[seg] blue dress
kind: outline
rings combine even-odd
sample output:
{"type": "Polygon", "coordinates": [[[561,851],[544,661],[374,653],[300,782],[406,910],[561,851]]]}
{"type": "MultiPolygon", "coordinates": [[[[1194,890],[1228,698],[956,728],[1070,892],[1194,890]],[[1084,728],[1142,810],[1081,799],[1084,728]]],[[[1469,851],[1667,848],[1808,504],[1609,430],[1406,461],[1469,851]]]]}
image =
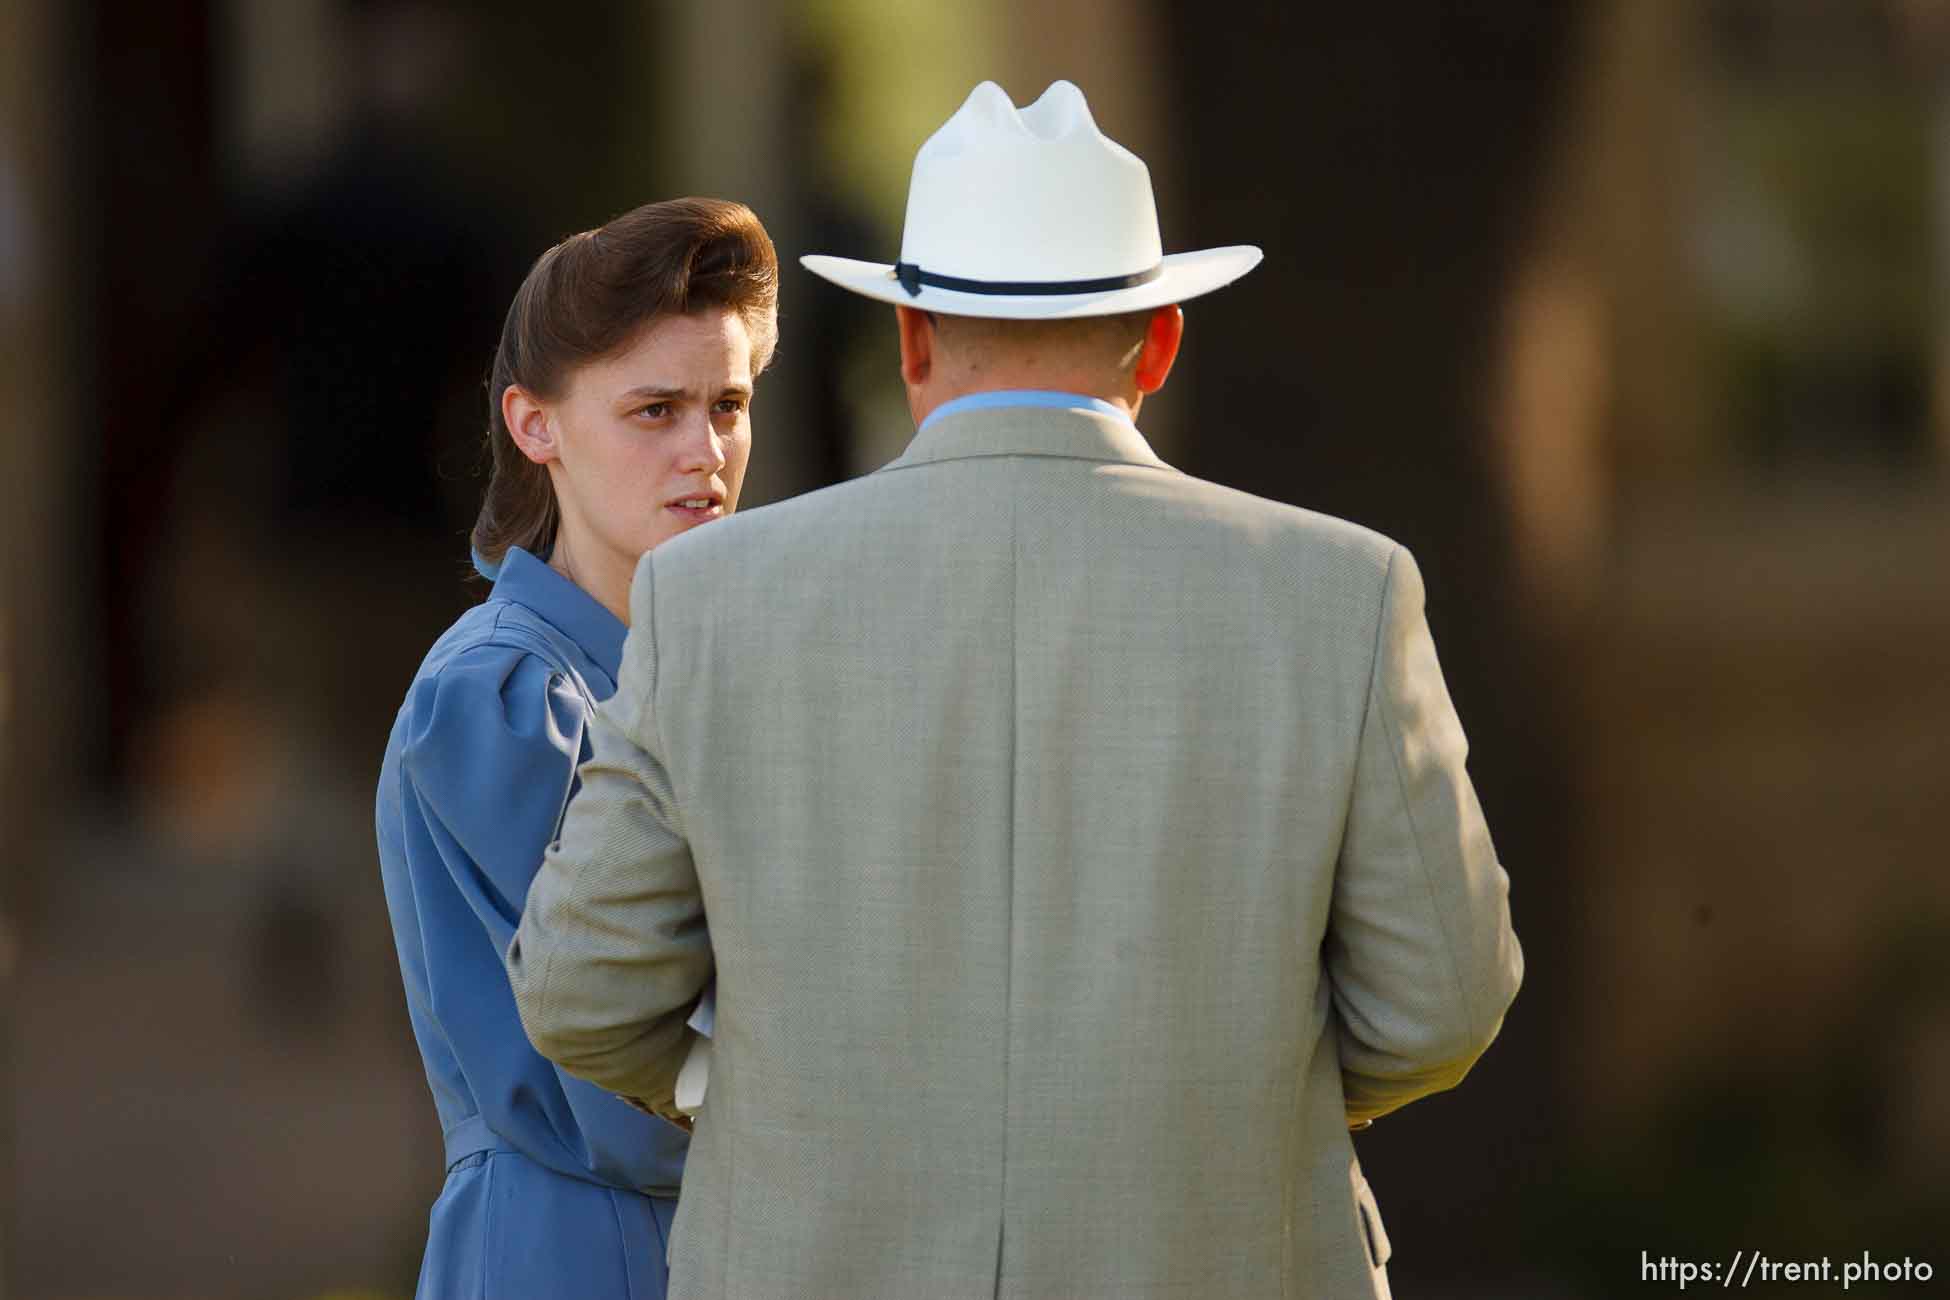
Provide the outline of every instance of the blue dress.
{"type": "Polygon", "coordinates": [[[627,629],[595,599],[524,550],[510,549],[487,601],[464,614],[432,647],[412,684],[389,739],[377,796],[377,831],[382,873],[410,1015],[445,1138],[446,1181],[433,1209],[418,1290],[420,1300],[658,1300],[665,1295],[667,1242],[689,1138],[682,1130],[558,1069],[531,1048],[520,1023],[502,962],[546,847],[555,837],[586,749],[583,727],[594,702],[612,694],[627,629]]]}

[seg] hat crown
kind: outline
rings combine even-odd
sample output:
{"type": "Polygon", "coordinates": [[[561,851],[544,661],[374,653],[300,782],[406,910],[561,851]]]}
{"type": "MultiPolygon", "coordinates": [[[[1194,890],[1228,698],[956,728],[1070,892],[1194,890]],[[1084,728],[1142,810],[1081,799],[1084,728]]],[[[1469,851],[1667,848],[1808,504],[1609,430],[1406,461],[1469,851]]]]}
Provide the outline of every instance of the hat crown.
{"type": "Polygon", "coordinates": [[[1163,253],[1147,166],[1139,158],[1101,133],[1079,88],[1059,79],[1034,103],[1019,110],[994,81],[978,84],[958,111],[918,150],[912,173],[900,258],[935,274],[985,281],[1069,282],[1131,275],[1157,267],[1163,253]]]}

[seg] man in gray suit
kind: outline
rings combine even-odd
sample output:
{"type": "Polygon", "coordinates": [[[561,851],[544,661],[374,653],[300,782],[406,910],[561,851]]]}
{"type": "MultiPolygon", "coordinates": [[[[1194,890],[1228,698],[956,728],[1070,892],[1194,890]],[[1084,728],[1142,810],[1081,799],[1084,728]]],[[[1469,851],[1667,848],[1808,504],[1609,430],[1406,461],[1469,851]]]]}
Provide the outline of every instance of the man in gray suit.
{"type": "Polygon", "coordinates": [[[1348,1135],[1375,1117],[1458,1082],[1496,1034],[1522,974],[1501,870],[1464,767],[1466,743],[1441,679],[1410,554],[1366,529],[1182,475],[1155,456],[1133,423],[1145,395],[1164,384],[1184,330],[1178,303],[1232,281],[1260,258],[1250,247],[1162,256],[1145,166],[1098,132],[1077,89],[1062,81],[1022,111],[986,82],[917,155],[899,264],[806,258],[815,272],[898,307],[903,375],[919,429],[905,455],[869,476],[684,533],[640,562],[619,691],[596,715],[592,757],[529,899],[508,963],[524,1022],[538,1049],[570,1070],[669,1115],[699,996],[717,978],[714,1054],[670,1246],[673,1297],[1386,1297],[1389,1244],[1348,1135]]]}

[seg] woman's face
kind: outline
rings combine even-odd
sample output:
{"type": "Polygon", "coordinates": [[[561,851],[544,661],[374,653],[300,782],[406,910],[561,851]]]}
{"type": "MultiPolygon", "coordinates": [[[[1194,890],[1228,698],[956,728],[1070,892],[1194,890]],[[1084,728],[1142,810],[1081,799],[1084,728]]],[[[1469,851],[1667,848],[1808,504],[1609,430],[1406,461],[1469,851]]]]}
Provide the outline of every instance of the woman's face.
{"type": "Polygon", "coordinates": [[[556,446],[550,469],[563,519],[558,547],[566,543],[573,565],[633,572],[640,555],[681,532],[735,510],[750,450],[751,342],[744,320],[730,309],[712,308],[695,314],[658,317],[649,323],[620,351],[574,370],[560,399],[546,404],[556,446]]]}

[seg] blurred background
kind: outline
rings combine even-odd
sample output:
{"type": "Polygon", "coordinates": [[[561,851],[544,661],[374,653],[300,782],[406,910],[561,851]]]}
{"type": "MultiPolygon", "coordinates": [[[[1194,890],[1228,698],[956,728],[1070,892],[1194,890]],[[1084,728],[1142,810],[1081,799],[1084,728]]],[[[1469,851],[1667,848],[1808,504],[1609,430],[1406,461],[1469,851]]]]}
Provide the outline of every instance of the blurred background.
{"type": "Polygon", "coordinates": [[[507,300],[543,247],[648,199],[697,192],[746,199],[769,225],[785,264],[779,358],[760,389],[748,506],[872,470],[906,442],[891,316],[800,271],[806,250],[893,259],[913,150],[983,77],[1027,102],[1059,75],[1083,86],[1104,129],[1150,162],[1168,250],[1254,241],[1268,256],[1252,277],[1191,307],[1185,359],[1143,426],[1162,456],[1190,473],[1360,521],[1413,548],[1529,962],[1501,1040],[1463,1087],[1382,1122],[1358,1144],[1395,1242],[1395,1294],[1437,1300],[1645,1295],[1640,1255],[1923,1258],[1950,1274],[1950,246],[1950,6],[1933,0],[1599,0],[1307,5],[1165,0],[825,1],[540,5],[512,0],[8,0],[0,10],[0,720],[6,841],[0,983],[5,1045],[0,1273],[6,1298],[408,1297],[442,1160],[438,1128],[408,1029],[372,843],[372,791],[391,718],[426,646],[485,586],[468,578],[466,536],[479,497],[485,370],[507,300]]]}

